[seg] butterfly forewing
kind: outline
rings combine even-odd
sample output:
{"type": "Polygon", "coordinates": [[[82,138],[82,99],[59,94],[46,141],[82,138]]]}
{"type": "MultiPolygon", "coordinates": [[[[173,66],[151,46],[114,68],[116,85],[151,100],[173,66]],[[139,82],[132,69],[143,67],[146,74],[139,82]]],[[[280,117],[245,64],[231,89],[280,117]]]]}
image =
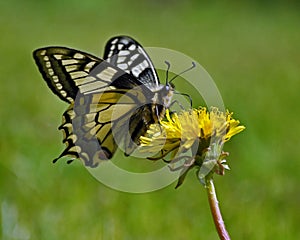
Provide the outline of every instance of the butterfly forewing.
{"type": "Polygon", "coordinates": [[[139,43],[133,39],[129,37],[125,36],[118,36],[110,39],[107,43],[105,48],[104,59],[108,62],[117,67],[130,74],[144,84],[159,85],[159,79],[153,64],[148,55],[139,43]]]}
{"type": "Polygon", "coordinates": [[[36,63],[43,77],[51,90],[63,100],[69,103],[73,102],[75,99],[80,85],[83,85],[88,82],[89,83],[97,81],[96,79],[87,78],[89,74],[93,68],[103,61],[100,59],[90,54],[68,48],[62,47],[48,47],[35,50],[33,54],[36,63]]]}

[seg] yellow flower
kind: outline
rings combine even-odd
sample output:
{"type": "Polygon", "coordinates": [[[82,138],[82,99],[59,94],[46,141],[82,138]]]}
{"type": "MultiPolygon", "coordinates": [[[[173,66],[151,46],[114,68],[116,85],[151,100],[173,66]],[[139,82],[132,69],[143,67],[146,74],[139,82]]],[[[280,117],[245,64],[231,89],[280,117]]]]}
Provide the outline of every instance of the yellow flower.
{"type": "Polygon", "coordinates": [[[166,111],[166,118],[158,124],[151,125],[145,136],[141,137],[141,146],[140,151],[145,152],[152,153],[153,157],[148,157],[151,160],[163,159],[168,155],[172,164],[174,165],[179,163],[179,167],[173,169],[182,169],[182,176],[178,184],[181,184],[188,170],[195,166],[199,166],[198,176],[202,184],[206,176],[214,172],[223,175],[224,169],[229,167],[225,163],[224,157],[229,154],[222,151],[224,143],[229,140],[233,136],[245,129],[245,126],[239,126],[240,122],[232,118],[232,113],[226,111],[226,113],[220,111],[216,108],[212,108],[209,112],[204,106],[200,108],[180,112],[179,114],[166,111]]]}

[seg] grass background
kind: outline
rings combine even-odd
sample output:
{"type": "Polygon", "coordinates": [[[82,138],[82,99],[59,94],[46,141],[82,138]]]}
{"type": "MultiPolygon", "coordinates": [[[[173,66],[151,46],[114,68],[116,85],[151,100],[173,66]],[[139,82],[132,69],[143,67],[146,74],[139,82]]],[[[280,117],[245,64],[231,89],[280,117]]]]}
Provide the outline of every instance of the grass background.
{"type": "MultiPolygon", "coordinates": [[[[1,140],[0,145],[0,236],[4,239],[199,239],[218,239],[213,224],[208,207],[205,191],[197,181],[194,174],[190,174],[182,187],[174,191],[175,183],[158,191],[145,194],[132,194],[115,191],[96,181],[78,161],[70,166],[61,161],[54,165],[50,161],[63,150],[61,133],[57,129],[63,112],[67,106],[51,93],[39,74],[31,56],[34,49],[42,46],[55,45],[68,46],[102,56],[105,42],[113,35],[126,34],[134,37],[145,46],[165,47],[185,53],[200,62],[215,80],[226,105],[247,128],[243,133],[233,138],[224,148],[231,153],[228,160],[232,170],[223,177],[216,177],[216,184],[219,198],[227,227],[233,239],[299,239],[300,203],[299,179],[300,161],[299,157],[300,129],[299,125],[300,55],[300,6],[290,0],[283,3],[278,1],[248,2],[201,3],[197,1],[120,1],[116,0],[108,1],[21,1],[13,0],[0,2],[0,72],[1,76],[0,101],[1,140]]],[[[176,83],[179,90],[181,83],[176,83]]]]}

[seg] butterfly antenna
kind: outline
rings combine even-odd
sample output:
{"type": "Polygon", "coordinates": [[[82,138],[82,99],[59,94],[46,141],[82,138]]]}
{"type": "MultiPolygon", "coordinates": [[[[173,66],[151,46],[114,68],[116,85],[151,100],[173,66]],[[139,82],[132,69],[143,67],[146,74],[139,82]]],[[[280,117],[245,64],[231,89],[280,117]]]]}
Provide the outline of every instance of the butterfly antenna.
{"type": "Polygon", "coordinates": [[[190,71],[191,70],[196,67],[196,66],[195,62],[192,62],[192,66],[185,70],[174,76],[169,82],[170,83],[179,76],[185,73],[186,72],[190,71]]]}
{"type": "Polygon", "coordinates": [[[170,64],[168,61],[165,61],[166,66],[167,64],[166,77],[166,85],[169,85],[168,76],[169,76],[170,64]]]}

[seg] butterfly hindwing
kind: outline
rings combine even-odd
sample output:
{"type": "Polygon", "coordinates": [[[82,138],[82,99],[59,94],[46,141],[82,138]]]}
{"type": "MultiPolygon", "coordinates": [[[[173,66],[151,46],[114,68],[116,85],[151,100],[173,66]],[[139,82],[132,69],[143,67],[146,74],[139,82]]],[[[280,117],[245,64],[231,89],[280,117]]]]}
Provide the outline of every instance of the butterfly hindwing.
{"type": "MultiPolygon", "coordinates": [[[[111,159],[118,147],[122,147],[126,153],[136,148],[135,142],[131,140],[131,132],[127,130],[131,128],[130,119],[137,110],[136,106],[141,104],[145,101],[144,96],[141,90],[135,89],[129,91],[125,89],[116,89],[114,90],[109,90],[95,94],[91,94],[78,96],[75,103],[71,105],[63,115],[63,122],[59,129],[63,130],[64,136],[63,142],[68,146],[59,157],[58,159],[66,155],[70,155],[76,158],[81,158],[86,166],[95,167],[102,160],[111,159]],[[125,137],[125,146],[122,142],[125,137]]],[[[142,119],[137,120],[142,122],[142,119]]]]}

